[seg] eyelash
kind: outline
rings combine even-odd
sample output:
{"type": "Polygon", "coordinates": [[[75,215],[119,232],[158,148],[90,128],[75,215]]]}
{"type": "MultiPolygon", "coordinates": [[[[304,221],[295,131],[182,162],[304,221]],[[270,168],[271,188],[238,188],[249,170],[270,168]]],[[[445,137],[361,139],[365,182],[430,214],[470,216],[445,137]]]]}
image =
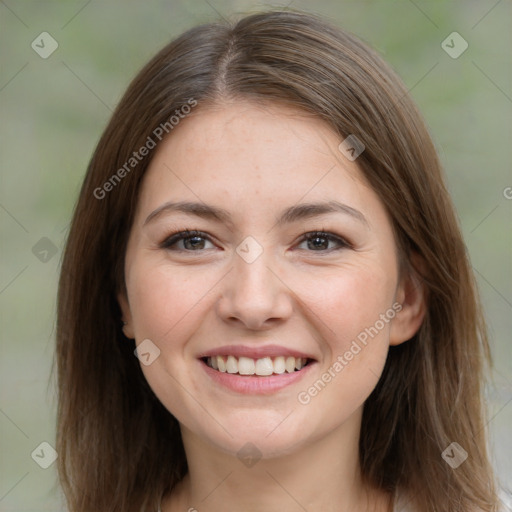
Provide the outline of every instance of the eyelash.
{"type": "MultiPolygon", "coordinates": [[[[159,245],[160,248],[178,252],[186,252],[190,253],[195,252],[200,252],[203,250],[176,249],[172,247],[181,240],[185,240],[196,237],[204,239],[213,243],[212,238],[202,231],[185,229],[171,234],[159,245]]],[[[347,240],[335,234],[324,231],[312,231],[304,234],[298,244],[317,238],[324,238],[330,242],[336,242],[341,246],[336,249],[331,249],[315,251],[307,251],[310,252],[329,253],[335,250],[345,249],[354,247],[347,240]]]]}

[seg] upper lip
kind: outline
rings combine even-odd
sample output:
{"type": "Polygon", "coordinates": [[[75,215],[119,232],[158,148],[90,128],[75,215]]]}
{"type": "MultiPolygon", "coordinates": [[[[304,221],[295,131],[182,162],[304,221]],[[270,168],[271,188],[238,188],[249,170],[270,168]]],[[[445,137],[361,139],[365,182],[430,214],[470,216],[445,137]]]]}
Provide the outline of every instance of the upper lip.
{"type": "Polygon", "coordinates": [[[259,359],[267,357],[276,357],[280,356],[311,359],[316,359],[308,354],[295,349],[293,349],[277,345],[252,346],[242,345],[224,345],[201,353],[198,357],[200,358],[216,356],[227,356],[231,355],[238,358],[241,357],[246,357],[254,359],[259,359]]]}

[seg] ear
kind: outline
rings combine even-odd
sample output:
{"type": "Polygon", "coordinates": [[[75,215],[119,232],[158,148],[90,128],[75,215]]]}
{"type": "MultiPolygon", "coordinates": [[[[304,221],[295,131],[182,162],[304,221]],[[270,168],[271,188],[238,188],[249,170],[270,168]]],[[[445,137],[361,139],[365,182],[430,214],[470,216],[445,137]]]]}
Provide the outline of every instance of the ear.
{"type": "Polygon", "coordinates": [[[125,292],[120,292],[117,296],[118,302],[121,309],[122,315],[123,324],[122,329],[125,336],[130,339],[134,339],[135,338],[133,330],[132,318],[131,311],[127,297],[125,292]]]}
{"type": "Polygon", "coordinates": [[[425,267],[423,260],[418,254],[411,255],[411,262],[406,270],[404,270],[398,287],[395,300],[403,307],[393,319],[391,323],[390,338],[390,345],[398,345],[411,339],[418,331],[422,323],[426,313],[426,291],[423,278],[421,277],[420,273],[425,267]]]}

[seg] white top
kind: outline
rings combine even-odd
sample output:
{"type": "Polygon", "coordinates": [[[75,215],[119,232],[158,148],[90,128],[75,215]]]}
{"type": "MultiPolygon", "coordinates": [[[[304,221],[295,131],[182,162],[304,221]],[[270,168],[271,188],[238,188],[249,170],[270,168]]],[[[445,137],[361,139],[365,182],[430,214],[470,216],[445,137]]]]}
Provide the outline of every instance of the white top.
{"type": "MultiPolygon", "coordinates": [[[[393,512],[414,512],[414,510],[411,506],[411,500],[407,498],[406,494],[397,494],[395,501],[393,512]]],[[[506,492],[501,488],[498,494],[499,494],[500,501],[500,505],[499,512],[512,512],[512,494],[506,492]]]]}
{"type": "MultiPolygon", "coordinates": [[[[408,507],[408,500],[403,495],[399,495],[395,500],[394,508],[393,512],[414,512],[412,509],[408,507]]],[[[161,512],[161,508],[159,505],[158,512],[161,512]]]]}
{"type": "MultiPolygon", "coordinates": [[[[405,494],[398,494],[395,499],[395,502],[393,512],[414,512],[410,505],[411,500],[407,498],[405,494]]],[[[512,512],[512,495],[503,491],[499,493],[501,504],[500,512],[512,512]]],[[[161,508],[159,505],[158,512],[161,512],[161,508]]]]}
{"type": "Polygon", "coordinates": [[[410,507],[409,503],[410,501],[404,494],[400,494],[396,493],[394,505],[393,512],[414,512],[410,507]]]}

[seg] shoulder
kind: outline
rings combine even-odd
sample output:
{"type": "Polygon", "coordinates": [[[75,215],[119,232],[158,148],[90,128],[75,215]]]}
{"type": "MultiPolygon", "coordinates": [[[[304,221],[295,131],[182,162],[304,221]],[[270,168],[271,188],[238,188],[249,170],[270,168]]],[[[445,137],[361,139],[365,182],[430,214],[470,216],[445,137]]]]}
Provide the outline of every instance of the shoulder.
{"type": "Polygon", "coordinates": [[[415,512],[413,509],[412,500],[405,493],[397,491],[395,495],[394,502],[393,512],[415,512]]]}
{"type": "MultiPolygon", "coordinates": [[[[417,512],[414,506],[411,498],[404,493],[396,492],[395,498],[393,512],[417,512]]],[[[512,492],[501,489],[499,493],[500,505],[498,512],[512,512],[512,492]]]]}
{"type": "Polygon", "coordinates": [[[512,512],[512,492],[502,489],[501,490],[499,494],[501,509],[500,507],[500,512],[512,512]]]}

